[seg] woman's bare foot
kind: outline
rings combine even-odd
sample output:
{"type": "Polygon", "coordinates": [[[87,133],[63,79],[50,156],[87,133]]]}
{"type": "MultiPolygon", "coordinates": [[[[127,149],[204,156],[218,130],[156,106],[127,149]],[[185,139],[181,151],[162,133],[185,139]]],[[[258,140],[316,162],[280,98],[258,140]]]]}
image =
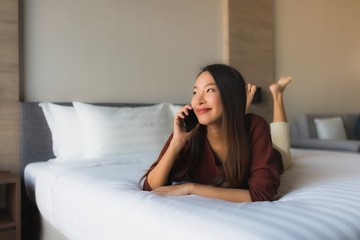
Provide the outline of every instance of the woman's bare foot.
{"type": "Polygon", "coordinates": [[[256,91],[256,86],[249,83],[248,85],[247,83],[247,97],[246,108],[246,112],[248,113],[252,102],[256,91]]]}
{"type": "Polygon", "coordinates": [[[279,82],[271,84],[269,88],[272,94],[274,103],[273,112],[273,122],[287,122],[287,119],[285,110],[283,102],[283,93],[287,85],[292,81],[291,77],[282,77],[277,81],[279,82]]]}
{"type": "Polygon", "coordinates": [[[271,84],[269,88],[271,92],[273,95],[274,96],[278,95],[283,93],[286,87],[292,80],[292,78],[290,77],[281,77],[278,81],[278,82],[271,84]]]}

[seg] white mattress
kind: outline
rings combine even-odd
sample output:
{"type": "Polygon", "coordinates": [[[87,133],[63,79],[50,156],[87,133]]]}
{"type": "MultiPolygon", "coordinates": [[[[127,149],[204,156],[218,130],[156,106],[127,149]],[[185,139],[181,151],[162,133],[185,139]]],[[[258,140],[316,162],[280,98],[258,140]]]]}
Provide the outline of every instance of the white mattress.
{"type": "Polygon", "coordinates": [[[141,190],[138,181],[151,162],[156,158],[156,154],[142,154],[90,160],[70,163],[32,163],[25,170],[26,185],[31,193],[35,189],[35,200],[42,215],[54,226],[70,239],[94,240],[129,239],[217,239],[265,239],[269,240],[274,239],[360,239],[360,155],[348,153],[300,150],[292,149],[294,166],[283,174],[279,191],[279,200],[271,202],[233,203],[193,195],[172,197],[160,196],[141,190]]]}

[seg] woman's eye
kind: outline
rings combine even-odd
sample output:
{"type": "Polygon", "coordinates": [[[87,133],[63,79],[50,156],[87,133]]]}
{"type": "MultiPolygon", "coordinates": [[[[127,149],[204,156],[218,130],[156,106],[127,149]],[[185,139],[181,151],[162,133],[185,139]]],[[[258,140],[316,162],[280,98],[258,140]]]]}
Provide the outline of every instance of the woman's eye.
{"type": "Polygon", "coordinates": [[[196,93],[197,92],[193,91],[193,95],[196,95],[196,93]]]}
{"type": "Polygon", "coordinates": [[[216,90],[212,88],[210,88],[206,91],[209,92],[214,92],[216,90]]]}

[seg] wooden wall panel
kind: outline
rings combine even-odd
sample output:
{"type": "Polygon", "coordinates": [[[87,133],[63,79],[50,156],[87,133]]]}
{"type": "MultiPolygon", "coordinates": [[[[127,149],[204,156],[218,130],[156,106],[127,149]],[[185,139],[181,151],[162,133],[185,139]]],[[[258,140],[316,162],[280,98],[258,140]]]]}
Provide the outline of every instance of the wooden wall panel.
{"type": "Polygon", "coordinates": [[[0,105],[0,166],[0,170],[8,170],[15,173],[18,173],[19,165],[19,136],[18,132],[19,126],[18,102],[1,102],[0,105]]]}
{"type": "Polygon", "coordinates": [[[9,170],[15,173],[19,173],[19,102],[19,45],[18,0],[0,0],[0,170],[9,170]]]}
{"type": "Polygon", "coordinates": [[[263,91],[263,102],[252,106],[252,111],[261,115],[269,121],[272,119],[272,100],[268,91],[268,87],[274,80],[274,15],[274,4],[273,0],[228,0],[229,44],[229,63],[240,71],[243,75],[246,81],[262,87],[263,91]]]}

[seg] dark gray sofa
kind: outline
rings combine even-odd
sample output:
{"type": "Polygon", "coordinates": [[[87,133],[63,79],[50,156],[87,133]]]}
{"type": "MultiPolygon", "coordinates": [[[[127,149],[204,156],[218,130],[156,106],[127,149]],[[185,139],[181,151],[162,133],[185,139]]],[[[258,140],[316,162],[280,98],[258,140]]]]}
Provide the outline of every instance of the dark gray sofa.
{"type": "Polygon", "coordinates": [[[356,152],[360,153],[360,140],[357,136],[355,132],[355,126],[359,118],[359,114],[306,114],[299,116],[291,126],[291,147],[296,148],[319,149],[330,150],[345,151],[356,152]],[[337,117],[339,116],[342,118],[345,130],[347,136],[347,140],[327,140],[319,139],[314,119],[319,118],[328,118],[337,117]]]}

